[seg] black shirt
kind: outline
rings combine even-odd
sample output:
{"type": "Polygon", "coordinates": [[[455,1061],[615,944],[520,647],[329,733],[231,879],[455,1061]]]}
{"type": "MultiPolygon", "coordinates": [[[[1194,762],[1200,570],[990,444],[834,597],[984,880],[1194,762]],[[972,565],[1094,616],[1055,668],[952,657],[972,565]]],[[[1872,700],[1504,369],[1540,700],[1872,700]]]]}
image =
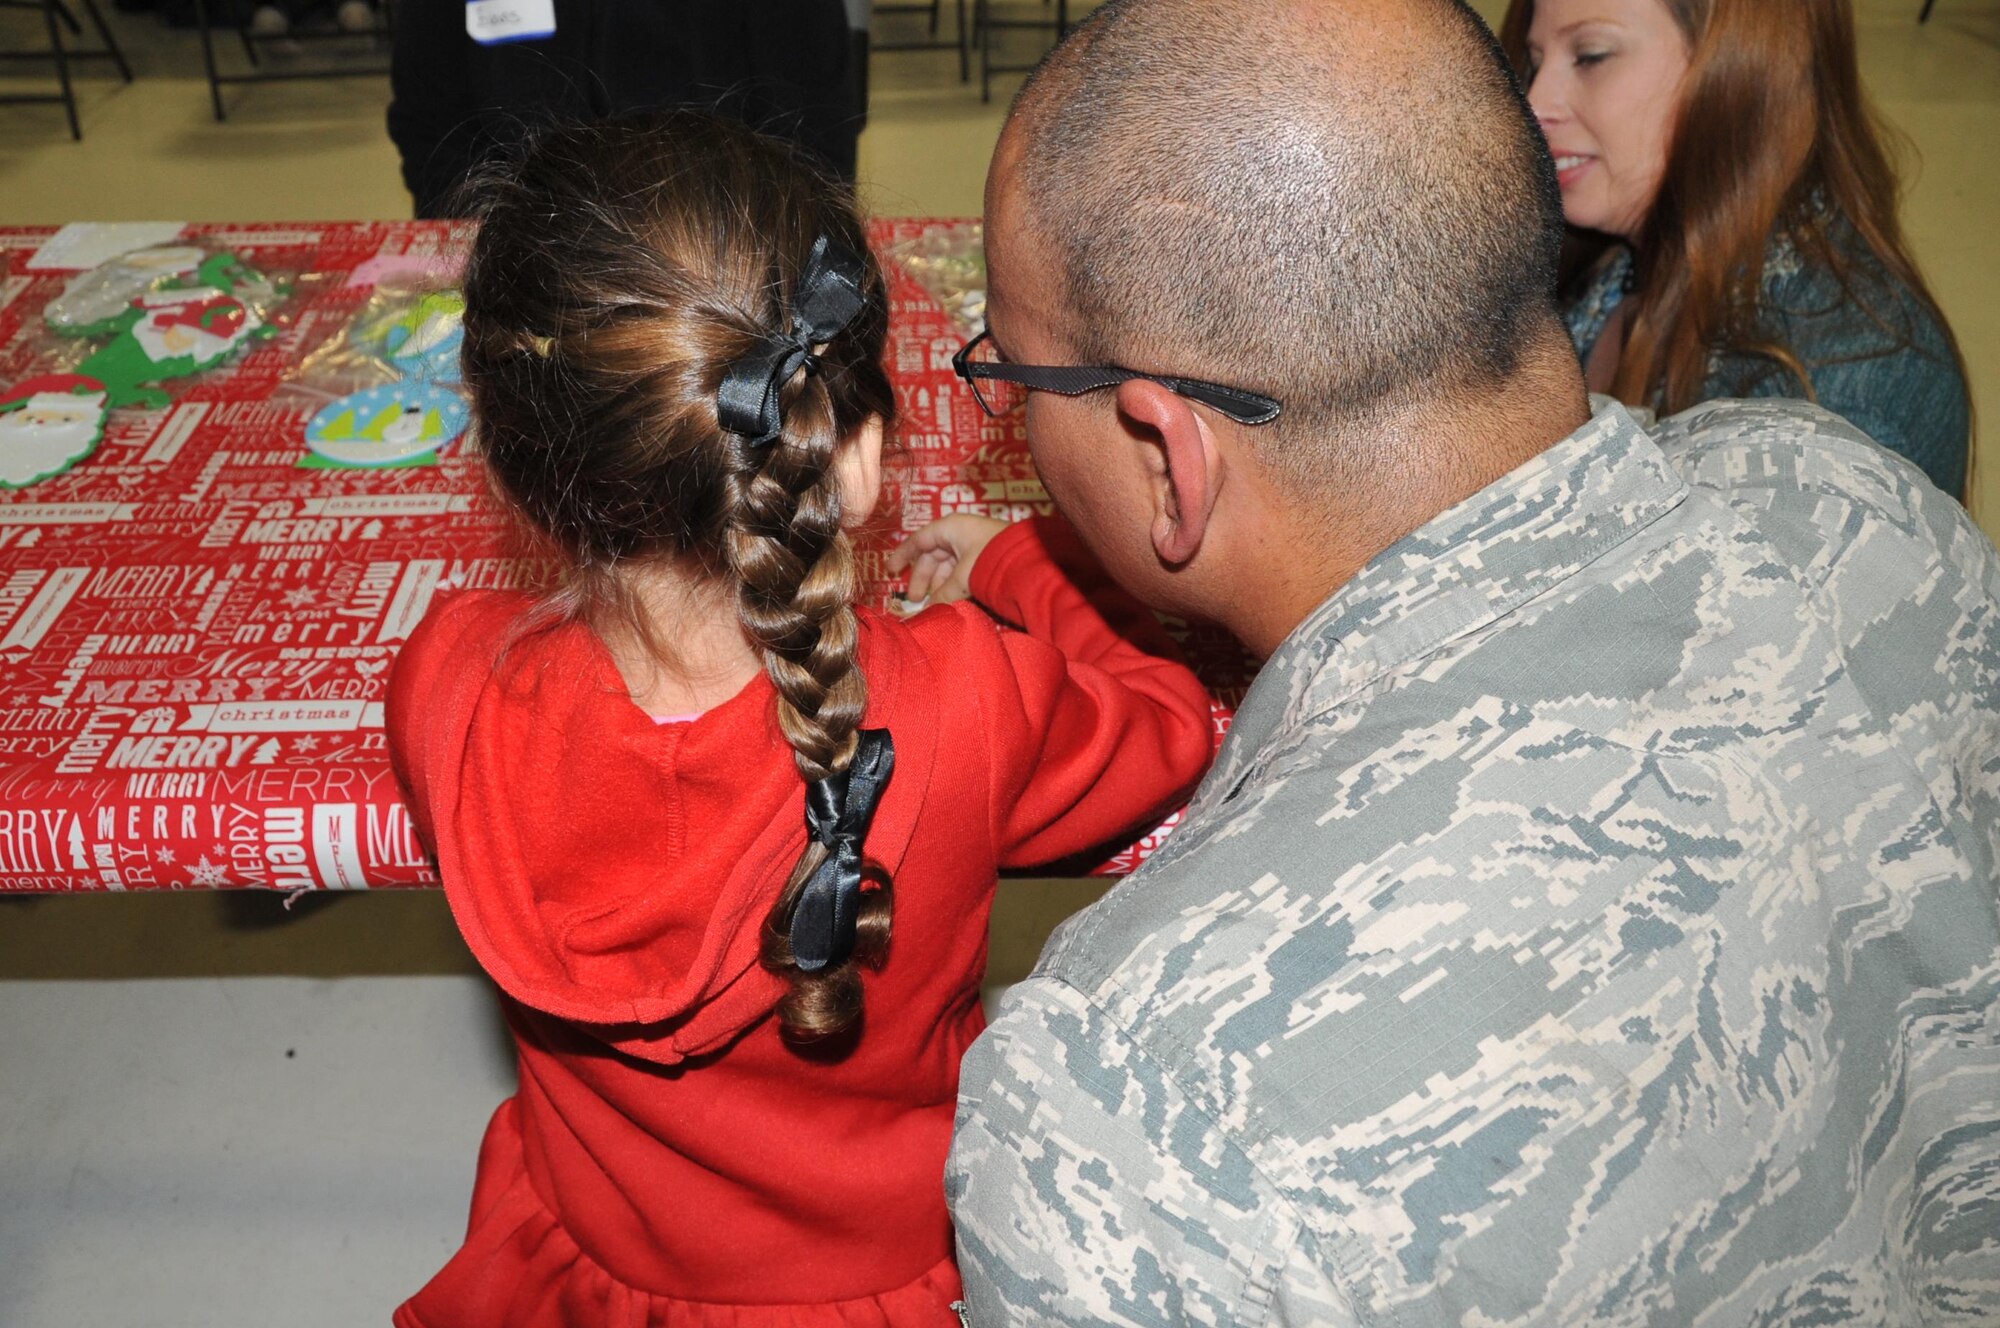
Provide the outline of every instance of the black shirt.
{"type": "Polygon", "coordinates": [[[860,121],[853,45],[842,0],[555,0],[557,31],[546,39],[483,47],[466,34],[464,0],[402,0],[396,7],[389,133],[400,151],[404,178],[421,218],[453,215],[451,191],[474,165],[533,125],[554,119],[599,118],[624,112],[679,106],[709,107],[804,146],[851,180],[860,121]]]}

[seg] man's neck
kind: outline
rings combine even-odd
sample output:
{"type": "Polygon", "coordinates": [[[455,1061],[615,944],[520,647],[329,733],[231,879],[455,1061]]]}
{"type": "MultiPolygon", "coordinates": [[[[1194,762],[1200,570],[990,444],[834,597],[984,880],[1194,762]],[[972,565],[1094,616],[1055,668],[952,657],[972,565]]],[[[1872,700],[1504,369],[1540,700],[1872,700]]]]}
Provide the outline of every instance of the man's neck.
{"type": "Polygon", "coordinates": [[[1268,489],[1255,533],[1239,551],[1238,565],[1257,592],[1235,596],[1218,610],[1217,618],[1259,658],[1268,658],[1297,627],[1381,553],[1412,532],[1471,497],[1574,432],[1589,420],[1588,399],[1572,358],[1559,371],[1487,398],[1473,410],[1432,417],[1358,448],[1376,456],[1399,458],[1345,489],[1335,507],[1303,503],[1268,489]]]}

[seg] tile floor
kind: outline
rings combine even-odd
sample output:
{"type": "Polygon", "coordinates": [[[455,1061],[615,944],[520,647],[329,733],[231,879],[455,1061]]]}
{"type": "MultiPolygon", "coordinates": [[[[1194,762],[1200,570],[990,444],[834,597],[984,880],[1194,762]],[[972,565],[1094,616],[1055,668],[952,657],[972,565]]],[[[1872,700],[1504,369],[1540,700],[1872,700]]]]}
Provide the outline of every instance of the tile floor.
{"type": "MultiPolygon", "coordinates": [[[[289,913],[272,897],[186,896],[0,900],[0,1324],[8,1328],[186,1328],[270,1323],[296,1328],[377,1323],[445,1257],[462,1225],[478,1132],[510,1076],[490,998],[434,894],[309,900],[289,913]]],[[[142,17],[112,15],[140,77],[128,88],[96,73],[80,81],[84,143],[69,143],[58,108],[0,106],[0,225],[90,219],[316,219],[407,215],[393,151],[381,131],[387,84],[373,79],[232,89],[228,124],[211,121],[195,41],[142,17]]],[[[1883,112],[1916,149],[1907,218],[1917,252],[1958,332],[1989,419],[2000,392],[2000,0],[1941,0],[1929,26],[1916,27],[1917,0],[1858,0],[1865,77],[1883,112]]],[[[991,107],[957,82],[949,54],[879,55],[873,117],[860,149],[867,202],[885,214],[973,214],[1009,82],[991,107]]],[[[993,926],[996,982],[1025,973],[1049,928],[1095,893],[1086,882],[1016,882],[1006,888],[993,926]]],[[[2000,531],[2000,456],[1984,464],[1981,514],[2000,531]]],[[[0,12],[0,50],[35,38],[28,16],[0,12]]],[[[0,92],[27,87],[18,68],[0,80],[0,92]]],[[[1476,0],[1494,18],[1503,0],[1476,0]]]]}

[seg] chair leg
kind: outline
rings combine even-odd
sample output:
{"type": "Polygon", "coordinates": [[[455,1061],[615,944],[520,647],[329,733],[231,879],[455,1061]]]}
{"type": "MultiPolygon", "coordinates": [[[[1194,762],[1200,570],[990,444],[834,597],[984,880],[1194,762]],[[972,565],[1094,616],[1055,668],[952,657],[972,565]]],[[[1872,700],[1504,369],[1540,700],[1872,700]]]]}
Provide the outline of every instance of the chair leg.
{"type": "Polygon", "coordinates": [[[80,38],[82,34],[82,29],[78,21],[63,0],[55,0],[55,10],[62,23],[67,27],[72,35],[80,38]]]}
{"type": "Polygon", "coordinates": [[[1068,0],[1056,0],[1057,6],[1057,38],[1058,44],[1067,37],[1069,30],[1068,7],[1068,0]]]}
{"type": "Polygon", "coordinates": [[[43,9],[61,89],[61,93],[73,141],[81,141],[80,124],[69,71],[67,50],[63,45],[57,0],[44,0],[43,9]]]}
{"type": "Polygon", "coordinates": [[[991,49],[993,37],[993,29],[989,7],[989,0],[975,0],[976,9],[979,15],[981,80],[981,103],[989,103],[991,99],[990,85],[992,60],[991,49]]]}
{"type": "Polygon", "coordinates": [[[250,15],[239,7],[237,13],[239,20],[235,25],[238,36],[248,61],[254,70],[262,64],[256,42],[250,33],[250,15]]]}
{"type": "Polygon", "coordinates": [[[1936,0],[1925,0],[1919,18],[1919,24],[1926,23],[1931,15],[1936,0]]]}
{"type": "Polygon", "coordinates": [[[961,83],[969,82],[969,59],[970,37],[967,25],[966,0],[956,0],[956,9],[960,74],[961,83]]]}
{"type": "Polygon", "coordinates": [[[931,0],[928,19],[928,28],[929,34],[933,39],[937,36],[942,0],[931,0]]]}
{"type": "Polygon", "coordinates": [[[96,30],[102,43],[114,62],[124,82],[130,84],[133,80],[133,75],[121,49],[107,25],[95,0],[82,0],[85,11],[96,30]]]}
{"type": "Polygon", "coordinates": [[[196,23],[200,33],[205,69],[210,89],[213,113],[216,122],[222,122],[227,118],[221,94],[221,86],[217,79],[217,72],[207,5],[205,0],[194,0],[196,23]]]}

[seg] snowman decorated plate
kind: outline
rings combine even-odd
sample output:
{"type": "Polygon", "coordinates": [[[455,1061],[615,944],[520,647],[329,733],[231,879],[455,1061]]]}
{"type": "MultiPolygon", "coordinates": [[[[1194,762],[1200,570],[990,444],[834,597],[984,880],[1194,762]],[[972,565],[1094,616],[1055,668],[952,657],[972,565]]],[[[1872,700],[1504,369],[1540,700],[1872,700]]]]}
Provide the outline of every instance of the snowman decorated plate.
{"type": "Polygon", "coordinates": [[[470,414],[465,402],[456,393],[431,383],[408,380],[398,383],[373,387],[341,397],[319,410],[307,424],[305,435],[310,454],[301,464],[310,467],[342,467],[375,468],[435,463],[437,452],[454,440],[463,430],[470,414]]]}

